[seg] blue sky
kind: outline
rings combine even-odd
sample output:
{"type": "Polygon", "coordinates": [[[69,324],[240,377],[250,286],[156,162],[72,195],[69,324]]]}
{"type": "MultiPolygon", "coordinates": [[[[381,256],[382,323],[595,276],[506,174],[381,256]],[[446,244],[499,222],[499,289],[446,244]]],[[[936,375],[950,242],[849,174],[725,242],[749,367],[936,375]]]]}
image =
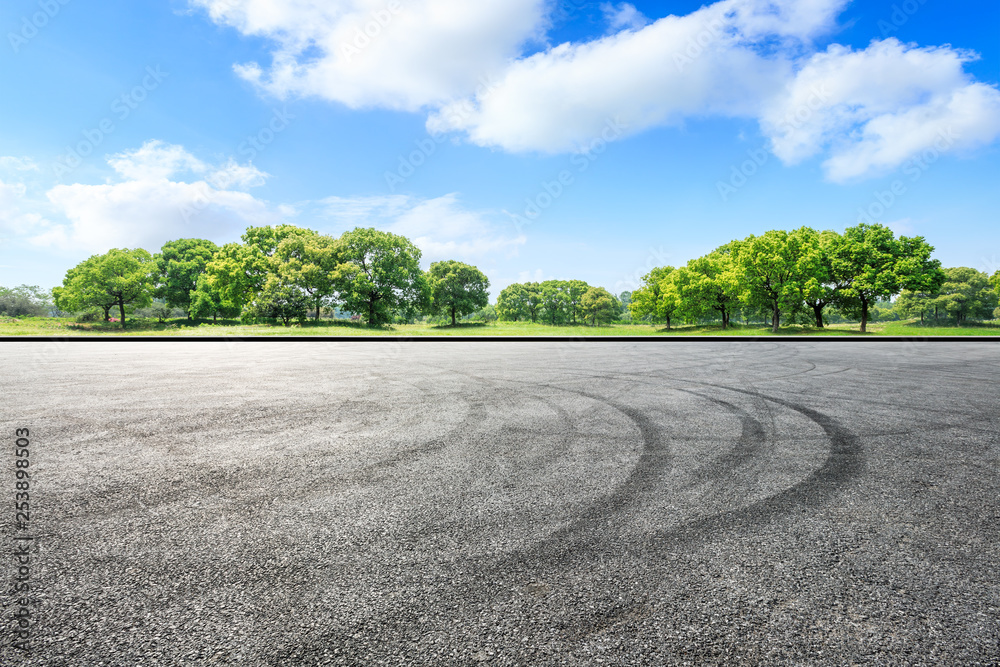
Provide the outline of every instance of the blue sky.
{"type": "Polygon", "coordinates": [[[336,235],[358,225],[405,233],[424,251],[424,263],[453,258],[477,265],[490,276],[494,296],[511,281],[577,277],[617,292],[634,288],[649,267],[685,262],[730,240],[776,228],[845,229],[861,220],[884,222],[902,234],[925,236],[946,266],[966,265],[992,272],[1000,268],[1000,157],[997,139],[1000,134],[1000,4],[968,1],[723,0],[717,3],[514,0],[162,0],[7,0],[0,7],[0,284],[58,285],[71,265],[112,247],[143,247],[155,253],[165,241],[189,236],[234,242],[248,225],[288,222],[336,235]]]}

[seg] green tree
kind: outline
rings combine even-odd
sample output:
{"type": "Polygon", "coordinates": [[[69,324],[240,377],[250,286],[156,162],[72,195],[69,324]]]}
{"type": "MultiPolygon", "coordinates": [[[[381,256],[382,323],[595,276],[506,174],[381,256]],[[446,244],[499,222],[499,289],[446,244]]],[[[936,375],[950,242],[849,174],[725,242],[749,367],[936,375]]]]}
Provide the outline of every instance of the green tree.
{"type": "Polygon", "coordinates": [[[209,285],[227,309],[234,308],[241,310],[261,292],[268,277],[279,271],[280,258],[275,258],[275,254],[282,241],[293,236],[317,236],[314,231],[286,224],[275,226],[249,227],[242,236],[243,243],[228,243],[220,248],[206,266],[205,271],[209,285]]]}
{"type": "Polygon", "coordinates": [[[888,299],[906,289],[911,291],[932,292],[937,290],[944,278],[939,261],[930,259],[933,248],[920,237],[896,239],[892,231],[883,225],[863,223],[845,230],[842,243],[838,244],[831,254],[830,265],[833,279],[842,284],[837,300],[840,310],[860,316],[862,333],[866,330],[870,309],[878,299],[888,299]]]}
{"type": "MultiPolygon", "coordinates": [[[[824,328],[823,313],[825,307],[836,303],[842,289],[847,285],[838,279],[832,267],[832,258],[841,244],[844,243],[844,238],[836,232],[829,230],[818,233],[814,240],[818,245],[819,258],[817,262],[812,265],[813,271],[811,275],[806,275],[800,286],[802,302],[812,310],[816,328],[824,328]]],[[[812,229],[803,228],[805,234],[817,234],[812,229]]]]}
{"type": "Polygon", "coordinates": [[[733,276],[733,261],[728,247],[724,247],[705,256],[689,261],[686,267],[678,270],[677,282],[682,311],[690,317],[695,318],[711,314],[718,313],[721,319],[723,330],[729,326],[731,314],[739,302],[739,287],[733,276]]]}
{"type": "Polygon", "coordinates": [[[266,281],[264,286],[249,305],[249,312],[255,317],[274,318],[282,321],[283,325],[287,327],[293,319],[301,320],[305,318],[312,298],[299,287],[282,281],[277,275],[272,275],[266,281]]]}
{"type": "Polygon", "coordinates": [[[37,286],[22,285],[12,288],[0,287],[0,315],[11,317],[22,317],[26,316],[39,317],[50,315],[51,305],[51,295],[43,291],[37,286]]]}
{"type": "Polygon", "coordinates": [[[431,312],[436,313],[449,313],[454,327],[457,322],[457,316],[464,316],[486,307],[489,303],[488,289],[490,284],[486,275],[473,266],[456,261],[439,261],[431,264],[428,279],[431,296],[431,312]]]}
{"type": "Polygon", "coordinates": [[[568,300],[568,304],[571,322],[576,325],[582,297],[591,287],[583,280],[570,280],[565,282],[565,292],[568,300]]]}
{"type": "Polygon", "coordinates": [[[519,283],[514,283],[503,289],[499,294],[496,307],[496,312],[499,319],[503,321],[518,321],[522,318],[528,315],[527,305],[528,293],[524,285],[519,283]]]}
{"type": "Polygon", "coordinates": [[[539,286],[540,293],[545,316],[553,326],[566,320],[569,316],[570,300],[565,281],[549,280],[542,282],[539,286]]]}
{"type": "Polygon", "coordinates": [[[979,320],[988,319],[997,305],[997,296],[990,282],[990,277],[985,273],[969,267],[944,268],[945,279],[933,303],[955,317],[957,324],[964,324],[968,319],[979,320]]]}
{"type": "Polygon", "coordinates": [[[332,237],[318,234],[305,229],[305,233],[288,233],[277,245],[273,254],[275,269],[285,283],[298,287],[310,298],[314,306],[315,320],[319,321],[322,304],[336,293],[335,275],[340,262],[340,242],[332,237]]]}
{"type": "Polygon", "coordinates": [[[751,307],[766,307],[771,313],[772,332],[778,333],[782,312],[795,311],[801,307],[803,285],[816,274],[820,256],[815,233],[805,228],[791,232],[780,230],[770,230],[759,236],[749,236],[738,245],[734,258],[734,274],[742,287],[741,300],[751,307]]]}
{"type": "Polygon", "coordinates": [[[141,307],[151,303],[156,273],[156,266],[151,255],[143,249],[112,249],[106,254],[93,256],[68,271],[62,287],[54,290],[58,308],[65,310],[75,310],[97,306],[103,308],[107,322],[110,308],[116,305],[119,309],[121,326],[126,327],[126,307],[141,307]]]}
{"type": "Polygon", "coordinates": [[[163,244],[160,253],[154,256],[158,274],[158,284],[154,293],[156,297],[164,299],[168,307],[182,308],[187,312],[189,321],[193,317],[192,294],[197,288],[199,277],[205,272],[205,268],[219,249],[215,243],[204,239],[179,239],[163,244]]]}
{"type": "Polygon", "coordinates": [[[334,280],[343,309],[350,312],[367,314],[368,324],[374,326],[390,321],[395,311],[408,309],[425,310],[429,307],[430,291],[425,277],[419,267],[421,252],[411,241],[401,236],[369,228],[357,228],[340,236],[342,262],[338,267],[334,280]]]}
{"type": "Polygon", "coordinates": [[[642,277],[642,284],[631,293],[630,311],[634,319],[641,320],[649,320],[655,322],[665,322],[668,330],[671,326],[671,319],[676,312],[680,304],[676,287],[670,278],[676,269],[670,266],[655,268],[642,277]]]}
{"type": "Polygon", "coordinates": [[[618,303],[614,296],[605,289],[600,287],[592,287],[584,293],[581,299],[580,307],[582,312],[591,320],[591,324],[595,326],[600,322],[607,322],[613,320],[618,303]]]}
{"type": "Polygon", "coordinates": [[[544,304],[540,285],[536,282],[524,284],[525,294],[525,308],[532,322],[537,322],[537,319],[543,308],[544,304]]]}
{"type": "Polygon", "coordinates": [[[901,318],[907,318],[919,315],[921,323],[923,325],[925,313],[933,309],[934,305],[934,297],[937,295],[924,292],[915,292],[908,290],[902,290],[894,302],[894,309],[901,318]]]}
{"type": "Polygon", "coordinates": [[[101,290],[94,275],[102,256],[94,255],[68,270],[61,286],[53,288],[53,296],[56,306],[61,310],[69,312],[77,312],[93,308],[100,308],[103,312],[103,318],[106,323],[110,318],[110,310],[116,303],[114,298],[101,290]]]}
{"type": "Polygon", "coordinates": [[[234,318],[240,316],[241,308],[224,298],[222,293],[211,285],[207,273],[199,276],[195,291],[192,292],[191,305],[191,310],[196,317],[204,317],[211,316],[215,322],[220,316],[224,318],[234,318]]]}

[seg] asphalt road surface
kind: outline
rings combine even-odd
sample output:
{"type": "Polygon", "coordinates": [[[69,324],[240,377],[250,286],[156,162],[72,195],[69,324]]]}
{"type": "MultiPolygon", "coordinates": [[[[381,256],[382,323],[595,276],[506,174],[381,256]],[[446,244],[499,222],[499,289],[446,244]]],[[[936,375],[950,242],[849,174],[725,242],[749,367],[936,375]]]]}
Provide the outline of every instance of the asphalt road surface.
{"type": "Polygon", "coordinates": [[[30,655],[13,648],[19,564],[5,557],[3,665],[347,664],[351,665],[998,664],[1000,656],[1000,345],[988,343],[810,342],[386,342],[372,343],[51,342],[0,344],[4,462],[1,475],[7,555],[17,535],[30,535],[30,655]],[[19,533],[14,518],[16,428],[30,428],[30,524],[19,533]]]}

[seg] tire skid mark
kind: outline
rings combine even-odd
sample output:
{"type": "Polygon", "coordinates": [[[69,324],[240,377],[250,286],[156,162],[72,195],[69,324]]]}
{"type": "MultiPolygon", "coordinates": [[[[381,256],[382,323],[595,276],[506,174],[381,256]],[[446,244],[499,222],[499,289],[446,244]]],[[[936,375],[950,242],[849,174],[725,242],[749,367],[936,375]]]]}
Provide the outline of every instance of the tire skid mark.
{"type": "Polygon", "coordinates": [[[722,481],[725,476],[748,464],[753,457],[760,453],[766,439],[765,429],[759,420],[737,406],[721,399],[717,399],[694,391],[678,388],[677,391],[681,391],[715,403],[738,417],[741,423],[741,433],[734,447],[712,462],[693,471],[691,475],[693,479],[687,484],[681,487],[680,490],[689,489],[703,482],[722,481]]]}
{"type": "Polygon", "coordinates": [[[751,505],[696,520],[654,535],[651,540],[659,545],[691,541],[706,537],[721,530],[764,524],[790,512],[793,508],[819,508],[860,473],[864,465],[864,458],[858,437],[832,417],[797,403],[747,390],[705,383],[709,386],[763,398],[800,413],[820,426],[828,436],[831,444],[830,453],[822,465],[801,482],[751,505]]]}

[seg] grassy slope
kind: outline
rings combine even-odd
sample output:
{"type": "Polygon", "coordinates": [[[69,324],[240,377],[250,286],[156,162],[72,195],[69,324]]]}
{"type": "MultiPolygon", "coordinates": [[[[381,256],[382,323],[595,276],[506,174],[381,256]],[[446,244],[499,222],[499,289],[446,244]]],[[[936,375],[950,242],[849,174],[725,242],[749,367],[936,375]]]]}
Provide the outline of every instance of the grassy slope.
{"type": "MultiPolygon", "coordinates": [[[[280,336],[284,335],[365,336],[377,335],[410,337],[421,336],[651,336],[695,335],[700,336],[740,335],[771,336],[770,328],[758,325],[738,326],[724,331],[718,326],[682,326],[667,330],[660,326],[636,324],[619,324],[595,327],[585,326],[554,326],[521,322],[502,322],[491,324],[461,324],[457,326],[403,325],[374,329],[342,321],[286,327],[270,325],[242,325],[237,322],[229,322],[212,325],[211,321],[188,323],[184,320],[173,320],[166,324],[151,322],[130,322],[124,333],[118,325],[101,323],[79,324],[68,318],[27,318],[19,320],[0,318],[0,336],[136,336],[280,336]]],[[[886,322],[869,324],[869,334],[860,334],[857,324],[835,324],[823,329],[793,325],[782,327],[780,335],[823,336],[867,336],[887,335],[916,337],[977,335],[1000,335],[1000,325],[993,323],[966,327],[922,326],[917,322],[886,322]]]]}

